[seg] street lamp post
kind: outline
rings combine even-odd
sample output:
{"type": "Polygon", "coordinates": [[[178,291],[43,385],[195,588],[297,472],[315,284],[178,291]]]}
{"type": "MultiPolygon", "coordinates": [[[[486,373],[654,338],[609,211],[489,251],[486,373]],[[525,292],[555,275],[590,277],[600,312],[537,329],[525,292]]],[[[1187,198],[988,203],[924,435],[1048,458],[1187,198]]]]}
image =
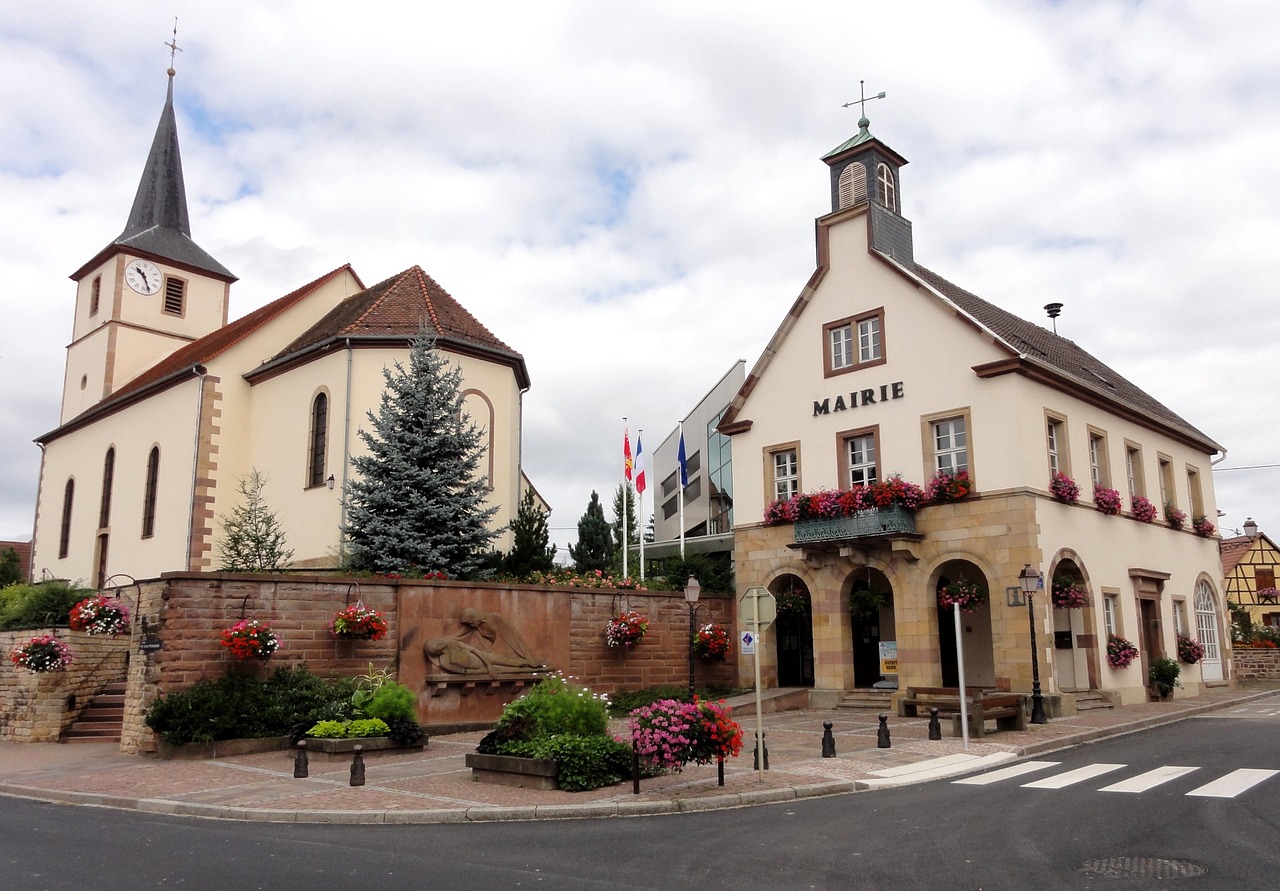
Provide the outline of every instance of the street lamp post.
{"type": "Polygon", "coordinates": [[[689,608],[689,627],[688,648],[689,670],[689,701],[693,702],[695,694],[695,656],[694,641],[696,633],[696,619],[697,603],[700,592],[700,585],[694,576],[690,574],[684,589],[684,596],[689,608]]]}
{"type": "Polygon", "coordinates": [[[1035,614],[1033,605],[1035,592],[1039,583],[1039,575],[1026,563],[1019,575],[1020,587],[1027,600],[1031,641],[1032,669],[1032,710],[1030,720],[1031,724],[1044,724],[1048,721],[1045,715],[1039,677],[1037,640],[1035,614]]]}

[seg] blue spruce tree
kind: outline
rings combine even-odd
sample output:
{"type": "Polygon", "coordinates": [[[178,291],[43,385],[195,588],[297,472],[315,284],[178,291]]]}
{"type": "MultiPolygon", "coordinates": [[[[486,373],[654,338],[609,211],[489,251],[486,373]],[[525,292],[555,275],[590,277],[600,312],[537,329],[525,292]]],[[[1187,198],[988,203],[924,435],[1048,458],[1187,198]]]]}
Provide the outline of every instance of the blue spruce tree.
{"type": "Polygon", "coordinates": [[[381,573],[396,572],[407,574],[441,569],[451,577],[471,577],[479,569],[498,532],[487,526],[498,507],[485,505],[488,477],[477,472],[485,449],[481,433],[464,412],[460,370],[438,353],[433,339],[422,334],[412,342],[407,370],[398,362],[384,372],[386,385],[377,414],[367,413],[374,430],[358,430],[369,452],[350,461],[359,476],[348,485],[349,520],[345,531],[352,567],[381,573]]]}

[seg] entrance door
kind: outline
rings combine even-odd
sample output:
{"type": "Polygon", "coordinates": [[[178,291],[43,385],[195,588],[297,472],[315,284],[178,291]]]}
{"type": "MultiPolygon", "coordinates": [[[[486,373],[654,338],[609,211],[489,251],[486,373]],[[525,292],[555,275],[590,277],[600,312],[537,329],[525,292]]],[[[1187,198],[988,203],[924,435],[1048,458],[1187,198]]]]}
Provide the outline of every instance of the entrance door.
{"type": "Polygon", "coordinates": [[[1059,688],[1065,690],[1077,690],[1075,658],[1075,650],[1073,644],[1074,633],[1072,629],[1074,609],[1053,609],[1054,627],[1053,655],[1055,676],[1058,680],[1059,688]]]}
{"type": "Polygon", "coordinates": [[[1195,596],[1196,621],[1198,640],[1204,648],[1204,656],[1201,662],[1201,676],[1204,681],[1213,681],[1222,680],[1223,676],[1215,599],[1207,582],[1202,581],[1197,584],[1195,596]]]}
{"type": "Polygon", "coordinates": [[[1151,686],[1149,671],[1151,660],[1163,657],[1163,650],[1160,633],[1159,610],[1159,603],[1155,600],[1143,598],[1138,601],[1140,614],[1142,641],[1140,649],[1141,657],[1141,669],[1145,686],[1151,686]]]}
{"type": "Polygon", "coordinates": [[[953,609],[949,607],[937,606],[939,640],[939,653],[942,681],[942,685],[946,687],[959,687],[959,675],[957,659],[956,634],[953,609]]]}
{"type": "Polygon", "coordinates": [[[851,622],[853,645],[852,650],[855,687],[871,687],[881,679],[880,666],[879,646],[881,639],[881,630],[878,616],[869,618],[853,618],[851,622]]]}
{"type": "Polygon", "coordinates": [[[778,683],[780,687],[814,686],[814,676],[812,626],[808,612],[779,615],[773,624],[776,630],[778,683]]]}

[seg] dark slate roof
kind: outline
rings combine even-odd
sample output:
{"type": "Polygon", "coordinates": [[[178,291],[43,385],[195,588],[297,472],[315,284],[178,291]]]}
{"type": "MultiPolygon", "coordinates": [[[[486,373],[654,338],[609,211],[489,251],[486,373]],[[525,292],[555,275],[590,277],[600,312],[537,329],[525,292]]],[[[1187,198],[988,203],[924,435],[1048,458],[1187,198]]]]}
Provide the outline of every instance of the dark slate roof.
{"type": "Polygon", "coordinates": [[[104,255],[117,247],[166,260],[231,281],[237,277],[192,241],[173,103],[173,76],[170,72],[166,99],[125,229],[115,240],[72,276],[77,278],[104,255]]]}
{"type": "Polygon", "coordinates": [[[1160,421],[1221,450],[1212,439],[1134,384],[1068,339],[1010,313],[955,285],[925,267],[915,264],[911,271],[1001,340],[1016,353],[1084,385],[1089,389],[1160,421]]]}
{"type": "Polygon", "coordinates": [[[258,371],[290,363],[335,341],[405,341],[422,333],[437,337],[443,347],[472,353],[510,365],[515,369],[521,388],[528,388],[528,376],[522,356],[499,339],[417,265],[346,299],[258,371]]]}
{"type": "Polygon", "coordinates": [[[300,302],[324,284],[344,273],[350,273],[359,285],[363,284],[350,265],[346,264],[214,331],[185,345],[161,360],[97,404],[50,433],[38,438],[36,442],[44,442],[124,405],[143,392],[153,388],[161,388],[200,372],[202,366],[244,339],[289,308],[300,302]]]}

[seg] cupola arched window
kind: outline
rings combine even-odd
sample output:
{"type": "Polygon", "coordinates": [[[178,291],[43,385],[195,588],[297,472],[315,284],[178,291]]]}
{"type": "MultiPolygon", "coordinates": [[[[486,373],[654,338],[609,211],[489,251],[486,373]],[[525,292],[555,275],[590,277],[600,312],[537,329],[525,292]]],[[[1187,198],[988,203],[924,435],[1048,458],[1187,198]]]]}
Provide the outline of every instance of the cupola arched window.
{"type": "Polygon", "coordinates": [[[878,196],[880,203],[890,210],[897,211],[896,190],[893,171],[887,164],[882,162],[877,165],[877,180],[878,196]]]}
{"type": "Polygon", "coordinates": [[[867,197],[866,168],[862,163],[856,161],[851,163],[842,171],[838,180],[838,209],[843,209],[865,201],[867,197]]]}

